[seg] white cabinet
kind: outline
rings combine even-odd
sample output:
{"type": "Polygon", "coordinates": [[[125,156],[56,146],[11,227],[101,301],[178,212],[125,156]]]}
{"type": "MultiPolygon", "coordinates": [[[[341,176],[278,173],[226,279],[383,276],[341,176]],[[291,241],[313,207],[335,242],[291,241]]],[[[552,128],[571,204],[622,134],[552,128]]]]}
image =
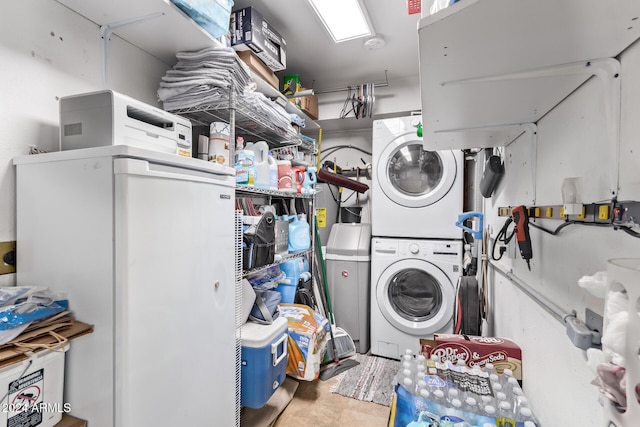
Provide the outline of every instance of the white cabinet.
{"type": "Polygon", "coordinates": [[[597,75],[605,79],[620,78],[610,62],[601,60],[615,57],[640,37],[640,2],[633,0],[600,1],[596,0],[462,0],[448,8],[420,20],[418,28],[419,37],[424,143],[425,149],[432,150],[474,148],[507,145],[524,132],[528,124],[535,123],[592,76],[597,75]]]}

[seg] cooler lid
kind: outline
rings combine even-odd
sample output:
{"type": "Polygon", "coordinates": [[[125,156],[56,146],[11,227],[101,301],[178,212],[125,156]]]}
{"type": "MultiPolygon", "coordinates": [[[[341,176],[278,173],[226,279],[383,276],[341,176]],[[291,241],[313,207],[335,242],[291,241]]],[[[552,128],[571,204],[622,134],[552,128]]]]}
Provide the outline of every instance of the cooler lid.
{"type": "Polygon", "coordinates": [[[249,321],[241,326],[241,341],[243,347],[259,348],[264,347],[272,342],[284,333],[288,332],[288,322],[287,318],[283,316],[279,316],[271,325],[264,325],[249,321]]]}
{"type": "Polygon", "coordinates": [[[326,259],[334,259],[349,260],[344,257],[358,257],[354,260],[367,260],[370,255],[371,235],[371,224],[365,223],[337,223],[332,226],[329,238],[327,243],[326,254],[326,259]]]}

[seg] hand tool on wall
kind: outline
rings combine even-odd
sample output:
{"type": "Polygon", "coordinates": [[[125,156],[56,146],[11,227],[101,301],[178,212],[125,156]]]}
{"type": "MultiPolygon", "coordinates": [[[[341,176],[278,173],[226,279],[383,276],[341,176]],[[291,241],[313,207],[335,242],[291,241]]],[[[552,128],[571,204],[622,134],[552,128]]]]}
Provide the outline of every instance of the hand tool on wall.
{"type": "Polygon", "coordinates": [[[527,208],[521,205],[512,209],[512,217],[515,224],[515,228],[516,238],[522,258],[526,261],[529,270],[531,270],[530,264],[530,260],[532,257],[532,250],[529,229],[529,218],[527,208]]]}

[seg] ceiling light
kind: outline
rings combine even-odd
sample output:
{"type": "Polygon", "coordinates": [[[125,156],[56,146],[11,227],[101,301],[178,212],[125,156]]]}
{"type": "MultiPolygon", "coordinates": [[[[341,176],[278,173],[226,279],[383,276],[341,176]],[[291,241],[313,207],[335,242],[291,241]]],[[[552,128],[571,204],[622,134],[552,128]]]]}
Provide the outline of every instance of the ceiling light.
{"type": "Polygon", "coordinates": [[[331,36],[335,43],[362,37],[374,35],[364,6],[359,0],[309,0],[309,2],[317,14],[331,36]]]}

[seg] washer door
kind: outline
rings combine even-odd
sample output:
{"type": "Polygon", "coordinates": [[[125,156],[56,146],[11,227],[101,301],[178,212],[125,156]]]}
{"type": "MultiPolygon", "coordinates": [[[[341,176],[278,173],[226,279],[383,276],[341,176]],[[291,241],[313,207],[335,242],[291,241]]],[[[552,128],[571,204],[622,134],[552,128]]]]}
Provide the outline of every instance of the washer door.
{"type": "Polygon", "coordinates": [[[455,157],[452,151],[423,151],[423,141],[417,138],[414,132],[408,132],[395,138],[385,147],[380,156],[376,169],[376,178],[384,194],[395,203],[408,208],[418,208],[428,206],[442,199],[450,190],[456,178],[457,168],[455,157]]]}
{"type": "Polygon", "coordinates": [[[387,321],[399,330],[409,334],[418,335],[426,335],[440,331],[453,318],[454,286],[444,272],[434,265],[426,261],[418,259],[407,259],[395,262],[385,269],[376,283],[376,296],[378,305],[383,315],[387,321]]]}

